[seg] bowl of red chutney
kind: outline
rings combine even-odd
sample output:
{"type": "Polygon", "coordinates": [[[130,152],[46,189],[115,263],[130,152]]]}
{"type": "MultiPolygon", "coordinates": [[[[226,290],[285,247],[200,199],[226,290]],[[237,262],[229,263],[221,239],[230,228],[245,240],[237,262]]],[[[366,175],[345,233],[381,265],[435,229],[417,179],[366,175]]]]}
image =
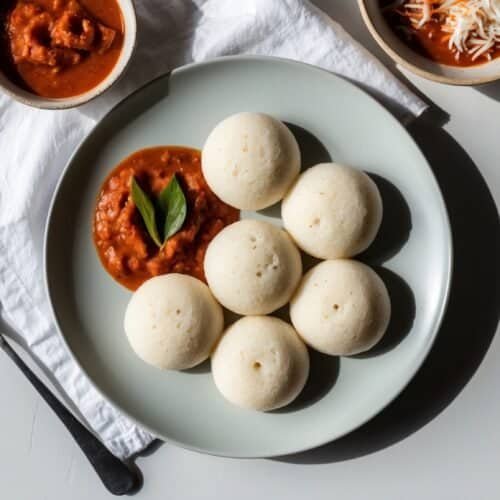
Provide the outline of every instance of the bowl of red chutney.
{"type": "Polygon", "coordinates": [[[17,100],[29,106],[48,109],[64,109],[78,106],[95,98],[110,88],[122,76],[130,61],[136,44],[136,16],[132,0],[4,0],[0,7],[0,90],[17,100]]]}
{"type": "Polygon", "coordinates": [[[489,0],[358,0],[362,15],[367,27],[382,49],[399,65],[422,77],[442,83],[458,85],[478,85],[500,79],[500,2],[489,0]]]}

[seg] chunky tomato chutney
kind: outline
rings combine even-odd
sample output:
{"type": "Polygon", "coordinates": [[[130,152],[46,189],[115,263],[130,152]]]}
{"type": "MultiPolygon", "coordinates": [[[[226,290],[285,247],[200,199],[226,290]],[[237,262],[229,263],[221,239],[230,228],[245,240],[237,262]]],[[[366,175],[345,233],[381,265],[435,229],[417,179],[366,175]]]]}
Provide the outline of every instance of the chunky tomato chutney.
{"type": "Polygon", "coordinates": [[[123,42],[123,24],[121,11],[116,0],[7,0],[0,8],[0,19],[3,33],[0,37],[0,58],[1,68],[12,81],[25,89],[43,97],[54,98],[63,98],[78,95],[90,90],[103,81],[113,69],[121,53],[123,42]]]}
{"type": "Polygon", "coordinates": [[[202,174],[200,151],[188,148],[167,146],[148,148],[136,152],[124,160],[113,170],[104,183],[98,196],[94,217],[93,230],[94,240],[101,262],[110,275],[127,288],[134,290],[150,277],[173,272],[188,274],[204,281],[203,261],[208,244],[223,228],[239,219],[239,211],[218,199],[208,186],[202,174]],[[147,231],[142,218],[132,199],[131,182],[133,176],[142,189],[152,200],[156,199],[170,181],[175,173],[187,200],[187,217],[181,229],[160,248],[153,242],[147,231]]]}

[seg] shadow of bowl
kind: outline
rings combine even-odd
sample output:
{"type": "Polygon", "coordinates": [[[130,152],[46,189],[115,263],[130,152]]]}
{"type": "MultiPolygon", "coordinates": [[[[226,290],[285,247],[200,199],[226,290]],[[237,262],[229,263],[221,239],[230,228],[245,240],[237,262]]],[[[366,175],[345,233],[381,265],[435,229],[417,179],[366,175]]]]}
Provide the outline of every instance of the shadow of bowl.
{"type": "Polygon", "coordinates": [[[493,82],[478,86],[474,89],[482,94],[496,101],[500,101],[500,83],[499,81],[493,82]]]}

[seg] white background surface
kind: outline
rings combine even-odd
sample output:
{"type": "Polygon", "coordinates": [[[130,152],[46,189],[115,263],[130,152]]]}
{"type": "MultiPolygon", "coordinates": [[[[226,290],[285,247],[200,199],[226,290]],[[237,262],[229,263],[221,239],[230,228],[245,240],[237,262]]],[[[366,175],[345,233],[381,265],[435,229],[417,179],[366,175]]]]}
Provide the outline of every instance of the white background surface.
{"type": "MultiPolygon", "coordinates": [[[[140,500],[173,499],[247,500],[287,498],[293,500],[312,498],[316,500],[339,499],[422,500],[495,499],[499,496],[500,402],[498,383],[500,376],[500,336],[495,336],[500,296],[499,262],[500,241],[496,205],[500,199],[500,82],[476,89],[442,86],[408,75],[414,86],[451,117],[441,130],[435,116],[412,127],[412,131],[435,170],[445,195],[454,231],[456,258],[454,289],[447,318],[431,355],[416,379],[396,402],[367,426],[347,437],[316,451],[280,460],[240,461],[200,455],[167,445],[160,446],[152,455],[138,458],[137,463],[145,478],[143,489],[134,497],[140,500]]],[[[7,358],[0,352],[0,499],[11,500],[97,500],[110,498],[68,433],[7,358]]],[[[390,65],[364,28],[355,0],[315,0],[316,4],[329,13],[360,41],[390,65]]]]}

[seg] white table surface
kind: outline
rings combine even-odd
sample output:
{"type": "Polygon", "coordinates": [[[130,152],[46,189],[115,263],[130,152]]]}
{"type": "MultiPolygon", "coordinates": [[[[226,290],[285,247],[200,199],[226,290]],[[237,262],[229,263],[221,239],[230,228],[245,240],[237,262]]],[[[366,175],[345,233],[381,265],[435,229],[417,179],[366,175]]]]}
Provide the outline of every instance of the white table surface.
{"type": "MultiPolygon", "coordinates": [[[[371,423],[347,437],[316,451],[280,460],[233,460],[201,455],[164,444],[152,454],[136,459],[145,479],[142,489],[135,497],[139,500],[167,499],[186,500],[196,499],[245,500],[286,498],[291,500],[314,499],[447,500],[494,499],[500,496],[499,450],[500,446],[500,335],[495,335],[498,321],[500,240],[496,205],[500,199],[500,83],[478,88],[457,88],[435,84],[407,74],[412,84],[451,117],[442,129],[431,123],[421,123],[412,130],[430,161],[442,185],[454,230],[456,261],[454,289],[448,314],[435,347],[419,375],[399,399],[371,423]]],[[[78,448],[56,418],[6,357],[0,354],[0,499],[8,500],[98,500],[110,498],[78,448]]],[[[315,0],[316,4],[329,13],[359,40],[391,66],[364,28],[355,0],[315,0]]]]}

